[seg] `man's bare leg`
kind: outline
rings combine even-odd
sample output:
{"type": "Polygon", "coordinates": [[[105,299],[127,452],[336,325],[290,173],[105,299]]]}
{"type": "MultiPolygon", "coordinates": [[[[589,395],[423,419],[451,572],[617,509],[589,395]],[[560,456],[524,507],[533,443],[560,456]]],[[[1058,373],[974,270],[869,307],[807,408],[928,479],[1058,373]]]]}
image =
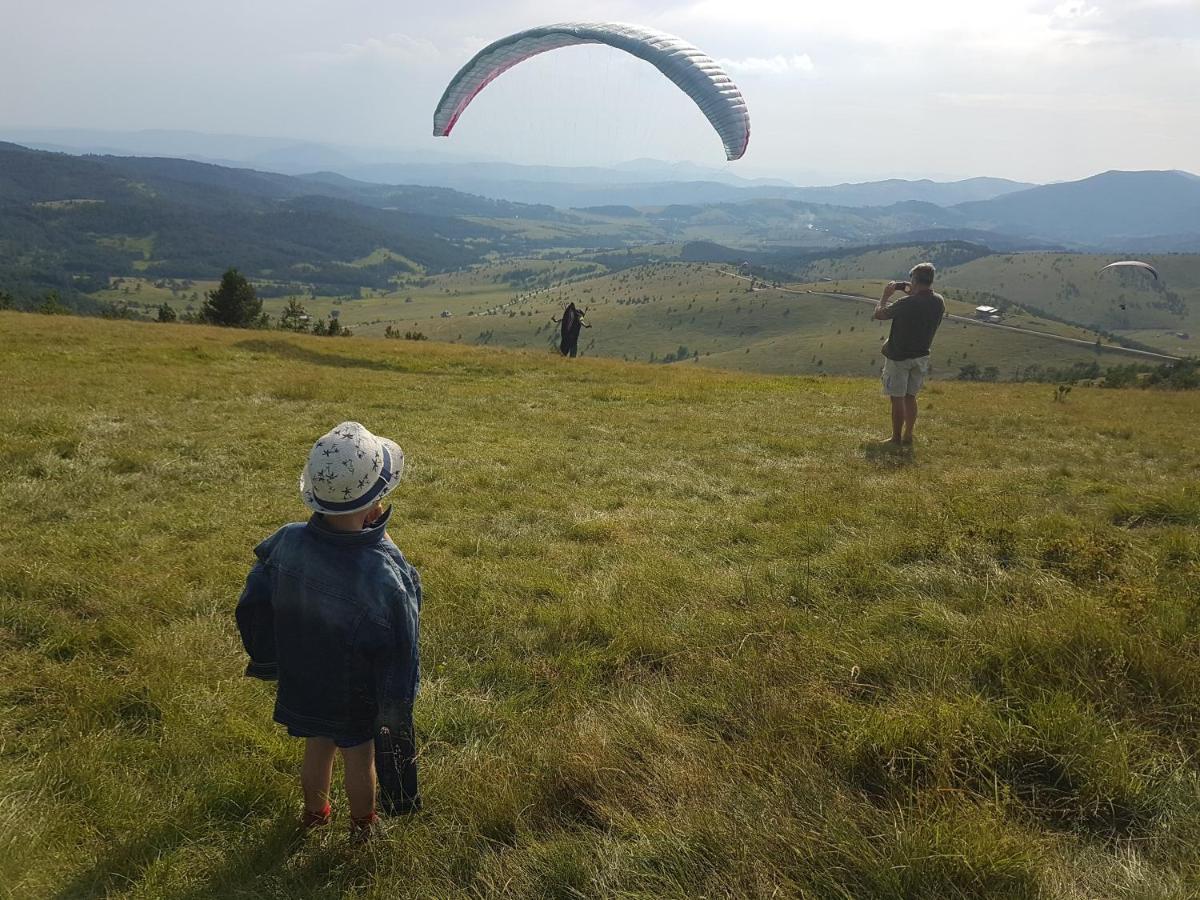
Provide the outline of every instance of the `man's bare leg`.
{"type": "MultiPolygon", "coordinates": [[[[903,404],[903,432],[900,438],[902,444],[911,445],[913,440],[913,430],[918,413],[917,396],[908,393],[902,398],[903,404]]],[[[893,413],[893,428],[895,431],[894,417],[893,413]]]]}
{"type": "Polygon", "coordinates": [[[889,442],[897,444],[901,442],[906,413],[905,401],[905,397],[898,397],[890,396],[891,406],[891,413],[892,435],[889,442]]]}

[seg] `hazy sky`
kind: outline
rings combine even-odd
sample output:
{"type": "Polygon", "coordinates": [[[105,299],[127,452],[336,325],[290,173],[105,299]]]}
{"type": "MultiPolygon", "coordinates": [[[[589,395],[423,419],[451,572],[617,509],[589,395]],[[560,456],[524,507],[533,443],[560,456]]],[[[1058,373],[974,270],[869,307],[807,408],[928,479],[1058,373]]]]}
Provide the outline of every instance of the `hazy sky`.
{"type": "Polygon", "coordinates": [[[343,144],[441,150],[527,163],[606,164],[642,156],[724,166],[720,142],[690,101],[647,64],[605,47],[568,48],[534,58],[502,76],[475,99],[448,140],[430,136],[432,111],[447,80],[479,47],[514,30],[557,21],[627,21],[679,34],[722,62],[748,99],[753,129],[749,152],[730,170],[747,175],[775,175],[809,183],[847,178],[1000,176],[1037,181],[1077,178],[1108,169],[1200,169],[1200,0],[819,0],[815,3],[744,0],[656,3],[645,0],[557,3],[540,0],[447,0],[422,4],[392,0],[56,0],[0,0],[0,54],[6,74],[0,86],[0,127],[158,128],[290,137],[343,144]]]}

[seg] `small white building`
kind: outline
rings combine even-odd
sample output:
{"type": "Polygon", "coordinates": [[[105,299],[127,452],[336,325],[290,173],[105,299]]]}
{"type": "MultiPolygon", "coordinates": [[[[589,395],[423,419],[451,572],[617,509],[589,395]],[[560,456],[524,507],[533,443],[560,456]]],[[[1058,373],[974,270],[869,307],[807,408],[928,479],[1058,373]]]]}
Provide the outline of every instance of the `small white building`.
{"type": "Polygon", "coordinates": [[[977,318],[988,320],[992,317],[999,317],[1000,313],[999,309],[992,306],[982,305],[976,307],[975,311],[977,318]]]}

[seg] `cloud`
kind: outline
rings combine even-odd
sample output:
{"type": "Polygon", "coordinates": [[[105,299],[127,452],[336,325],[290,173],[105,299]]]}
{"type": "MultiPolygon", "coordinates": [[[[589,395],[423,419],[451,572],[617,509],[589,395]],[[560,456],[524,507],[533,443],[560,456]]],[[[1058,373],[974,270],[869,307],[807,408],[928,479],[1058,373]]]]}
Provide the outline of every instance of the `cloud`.
{"type": "Polygon", "coordinates": [[[336,50],[318,51],[306,54],[305,58],[311,61],[325,63],[375,61],[414,65],[434,64],[441,60],[442,53],[435,44],[427,39],[414,37],[401,33],[394,33],[382,38],[368,38],[362,42],[344,44],[336,50]]]}
{"type": "Polygon", "coordinates": [[[741,59],[729,59],[723,58],[717,61],[720,65],[730,71],[754,74],[783,75],[794,72],[813,73],[815,66],[809,54],[799,54],[787,55],[779,54],[771,57],[748,57],[741,59]]]}
{"type": "MultiPolygon", "coordinates": [[[[897,48],[915,44],[932,48],[948,46],[965,48],[972,52],[1036,52],[1059,45],[1075,45],[1111,20],[1115,13],[1091,0],[989,0],[985,3],[964,3],[960,0],[914,0],[900,5],[890,0],[847,0],[817,5],[797,16],[793,3],[782,0],[739,0],[735,5],[719,0],[692,0],[672,9],[669,14],[681,30],[696,25],[719,26],[729,33],[755,32],[771,43],[803,38],[808,46],[829,42],[852,46],[897,48]]],[[[1152,0],[1176,9],[1178,0],[1152,0]]],[[[1151,0],[1121,0],[1126,3],[1143,5],[1151,0]]]]}

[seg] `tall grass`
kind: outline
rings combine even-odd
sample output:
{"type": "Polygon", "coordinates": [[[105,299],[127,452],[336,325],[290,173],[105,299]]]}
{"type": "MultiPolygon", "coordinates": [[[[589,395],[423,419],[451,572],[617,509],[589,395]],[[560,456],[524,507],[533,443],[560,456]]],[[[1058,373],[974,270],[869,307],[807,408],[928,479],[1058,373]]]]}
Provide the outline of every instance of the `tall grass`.
{"type": "Polygon", "coordinates": [[[1200,397],[1078,389],[1061,405],[1039,386],[935,384],[926,396],[913,458],[867,453],[862,444],[885,428],[885,408],[872,381],[784,379],[395,342],[279,337],[207,329],[2,314],[0,593],[0,886],[13,897],[842,897],[1182,897],[1200,889],[1200,656],[1200,526],[1195,513],[1200,397]],[[339,827],[305,837],[297,834],[299,746],[270,722],[271,687],[245,679],[231,612],[256,540],[302,513],[294,484],[313,437],[347,417],[400,441],[411,463],[391,532],[425,577],[423,684],[417,715],[426,810],[358,850],[339,827]]]}

